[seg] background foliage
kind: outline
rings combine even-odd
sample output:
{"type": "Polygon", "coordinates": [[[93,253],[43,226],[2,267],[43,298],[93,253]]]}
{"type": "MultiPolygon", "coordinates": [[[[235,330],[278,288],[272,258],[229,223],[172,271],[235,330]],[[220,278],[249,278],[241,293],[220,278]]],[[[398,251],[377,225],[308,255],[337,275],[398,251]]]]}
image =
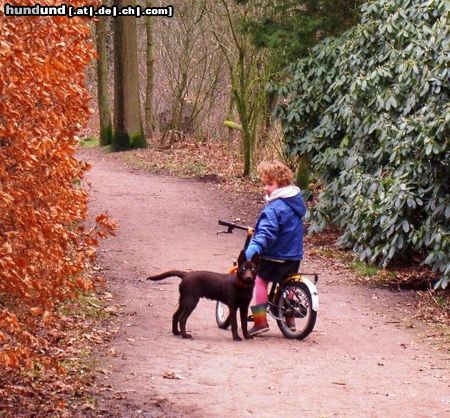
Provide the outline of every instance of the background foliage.
{"type": "Polygon", "coordinates": [[[449,86],[449,66],[448,5],[444,0],[376,0],[362,6],[362,22],[339,38],[325,40],[313,49],[310,56],[290,66],[284,82],[274,88],[283,99],[277,112],[283,122],[288,151],[293,154],[308,154],[314,168],[324,181],[324,188],[312,213],[312,232],[322,230],[326,225],[335,224],[342,228],[340,243],[353,249],[361,259],[386,265],[394,259],[409,258],[414,254],[441,273],[440,285],[446,287],[450,274],[450,242],[449,227],[450,211],[449,86]]]}
{"type": "MultiPolygon", "coordinates": [[[[114,226],[105,215],[100,215],[92,228],[86,229],[82,224],[87,212],[87,193],[81,183],[88,166],[75,158],[76,133],[86,122],[91,113],[88,107],[89,99],[84,86],[84,70],[93,55],[90,39],[90,28],[86,21],[61,17],[22,17],[6,18],[0,13],[0,366],[14,367],[31,364],[31,359],[47,354],[44,325],[51,326],[55,318],[53,308],[59,302],[77,295],[77,291],[91,289],[94,283],[86,274],[86,269],[95,255],[98,237],[106,234],[114,226]]],[[[21,5],[32,4],[32,1],[21,1],[21,5]]],[[[52,1],[44,1],[40,4],[50,5],[52,1]]],[[[75,7],[84,3],[75,1],[75,7]]]]}
{"type": "Polygon", "coordinates": [[[357,23],[359,7],[363,0],[284,0],[275,2],[263,0],[251,1],[236,0],[237,3],[254,3],[260,10],[259,16],[253,15],[240,22],[243,32],[250,34],[255,45],[259,48],[266,48],[272,51],[271,57],[273,66],[279,69],[308,54],[310,48],[326,37],[335,36],[357,23]]]}

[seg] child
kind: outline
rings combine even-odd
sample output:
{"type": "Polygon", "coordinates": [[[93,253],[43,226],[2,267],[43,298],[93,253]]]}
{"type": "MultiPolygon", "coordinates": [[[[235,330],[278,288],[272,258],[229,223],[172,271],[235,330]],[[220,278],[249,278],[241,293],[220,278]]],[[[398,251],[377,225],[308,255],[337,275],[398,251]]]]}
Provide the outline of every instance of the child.
{"type": "MultiPolygon", "coordinates": [[[[268,331],[269,327],[266,318],[266,310],[268,299],[267,289],[269,280],[278,282],[288,275],[297,272],[303,256],[303,223],[302,219],[306,212],[306,208],[299,188],[292,184],[293,173],[288,167],[278,161],[260,163],[257,170],[266,193],[267,204],[259,216],[252,239],[246,251],[246,258],[251,259],[257,252],[261,258],[255,285],[255,299],[256,305],[251,307],[254,320],[254,327],[248,331],[250,335],[256,335],[268,331]]],[[[295,324],[292,318],[287,317],[286,322],[291,329],[295,330],[295,324]]]]}

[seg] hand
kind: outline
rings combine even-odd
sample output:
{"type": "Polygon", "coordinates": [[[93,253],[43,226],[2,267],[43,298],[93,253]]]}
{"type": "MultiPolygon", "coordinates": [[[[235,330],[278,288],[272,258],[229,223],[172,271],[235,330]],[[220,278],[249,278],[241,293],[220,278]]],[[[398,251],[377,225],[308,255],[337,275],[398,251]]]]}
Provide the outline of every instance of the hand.
{"type": "Polygon", "coordinates": [[[247,249],[246,248],[245,255],[247,260],[251,260],[254,256],[254,255],[259,253],[259,250],[257,246],[252,244],[250,244],[247,249]]]}

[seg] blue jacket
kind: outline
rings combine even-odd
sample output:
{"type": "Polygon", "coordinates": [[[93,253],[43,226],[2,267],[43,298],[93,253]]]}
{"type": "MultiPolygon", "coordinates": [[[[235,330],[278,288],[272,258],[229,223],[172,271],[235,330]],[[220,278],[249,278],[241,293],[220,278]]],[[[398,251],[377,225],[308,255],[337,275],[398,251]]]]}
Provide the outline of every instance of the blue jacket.
{"type": "Polygon", "coordinates": [[[256,225],[254,234],[246,251],[246,257],[250,260],[256,252],[264,258],[279,260],[301,260],[303,257],[303,223],[302,219],[306,212],[306,208],[300,192],[292,197],[282,198],[278,198],[269,202],[265,207],[259,217],[256,225]]]}

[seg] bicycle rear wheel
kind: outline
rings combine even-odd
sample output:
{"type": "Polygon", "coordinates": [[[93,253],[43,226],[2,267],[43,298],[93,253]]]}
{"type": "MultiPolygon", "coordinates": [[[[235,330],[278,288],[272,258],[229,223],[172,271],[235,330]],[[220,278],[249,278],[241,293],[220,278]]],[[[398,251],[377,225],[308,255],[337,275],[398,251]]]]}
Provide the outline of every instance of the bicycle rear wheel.
{"type": "Polygon", "coordinates": [[[222,329],[226,329],[230,326],[231,322],[229,309],[227,305],[223,303],[218,301],[216,305],[216,320],[218,327],[222,329]]]}
{"type": "Polygon", "coordinates": [[[311,333],[315,325],[317,316],[317,312],[312,309],[312,298],[309,288],[304,283],[298,282],[288,282],[282,286],[275,304],[277,308],[277,325],[286,338],[295,339],[304,339],[311,333]]]}

